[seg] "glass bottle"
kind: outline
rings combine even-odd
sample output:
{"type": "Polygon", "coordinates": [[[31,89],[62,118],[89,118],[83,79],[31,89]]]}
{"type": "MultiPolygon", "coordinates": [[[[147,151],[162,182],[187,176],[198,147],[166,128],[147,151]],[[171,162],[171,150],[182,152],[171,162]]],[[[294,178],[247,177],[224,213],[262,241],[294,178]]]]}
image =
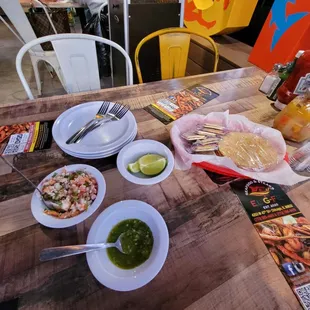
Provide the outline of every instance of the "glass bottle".
{"type": "Polygon", "coordinates": [[[290,102],[275,118],[274,123],[274,128],[279,130],[282,134],[285,139],[291,140],[297,142],[301,142],[310,139],[310,88],[308,88],[305,94],[297,97],[290,102]]]}
{"type": "Polygon", "coordinates": [[[299,51],[296,56],[293,71],[288,78],[277,91],[278,98],[275,104],[276,107],[282,110],[285,106],[291,102],[294,98],[305,93],[306,89],[310,86],[310,50],[306,51],[299,51]]]}

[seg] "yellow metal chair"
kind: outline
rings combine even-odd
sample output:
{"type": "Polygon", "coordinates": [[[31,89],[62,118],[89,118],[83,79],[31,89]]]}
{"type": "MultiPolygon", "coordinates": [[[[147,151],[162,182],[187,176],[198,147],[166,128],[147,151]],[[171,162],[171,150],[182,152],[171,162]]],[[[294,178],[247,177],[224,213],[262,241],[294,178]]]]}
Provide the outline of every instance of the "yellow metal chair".
{"type": "Polygon", "coordinates": [[[185,72],[186,68],[190,43],[190,35],[193,34],[203,37],[210,42],[213,48],[215,56],[213,72],[216,72],[219,59],[218,49],[213,39],[198,32],[185,28],[167,28],[151,33],[140,41],[135,51],[135,62],[139,83],[143,83],[143,81],[139,63],[139,53],[142,46],[148,41],[156,37],[159,37],[161,72],[161,77],[163,80],[176,78],[185,76],[185,72]]]}

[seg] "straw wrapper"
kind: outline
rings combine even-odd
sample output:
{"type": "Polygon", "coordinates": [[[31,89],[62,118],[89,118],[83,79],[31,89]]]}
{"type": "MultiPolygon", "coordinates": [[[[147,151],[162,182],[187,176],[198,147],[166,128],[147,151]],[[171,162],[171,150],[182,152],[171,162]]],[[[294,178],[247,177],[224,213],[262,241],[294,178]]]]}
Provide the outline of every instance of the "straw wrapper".
{"type": "Polygon", "coordinates": [[[229,115],[229,111],[224,112],[212,112],[205,116],[196,114],[187,115],[175,121],[170,133],[172,142],[176,151],[175,158],[176,169],[183,170],[190,169],[193,163],[206,162],[217,166],[234,170],[234,171],[250,178],[268,182],[286,185],[293,185],[297,183],[309,179],[295,173],[284,159],[286,152],[286,145],[284,139],[279,131],[269,127],[251,122],[246,117],[239,115],[229,115]],[[239,168],[230,158],[213,155],[209,155],[191,154],[186,151],[186,141],[182,138],[182,134],[190,131],[198,125],[202,125],[205,123],[210,123],[220,125],[226,127],[229,131],[246,132],[250,132],[261,136],[267,139],[277,151],[278,155],[278,164],[269,170],[260,172],[252,172],[239,168]]]}

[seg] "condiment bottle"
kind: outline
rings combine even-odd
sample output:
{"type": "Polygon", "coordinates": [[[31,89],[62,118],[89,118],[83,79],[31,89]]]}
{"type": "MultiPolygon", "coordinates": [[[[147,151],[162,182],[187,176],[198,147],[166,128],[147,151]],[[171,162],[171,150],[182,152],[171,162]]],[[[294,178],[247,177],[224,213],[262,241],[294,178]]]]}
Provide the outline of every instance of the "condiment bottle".
{"type": "Polygon", "coordinates": [[[278,73],[277,71],[278,77],[278,79],[276,80],[267,94],[267,97],[268,99],[273,101],[277,100],[277,91],[280,86],[286,81],[292,71],[294,66],[294,62],[289,62],[285,65],[286,66],[282,65],[279,67],[278,68],[278,73]]]}
{"type": "Polygon", "coordinates": [[[306,92],[303,96],[299,96],[294,99],[275,117],[274,124],[274,128],[279,130],[282,134],[285,139],[291,140],[297,142],[301,142],[310,139],[310,88],[308,88],[306,92]]]}
{"type": "Polygon", "coordinates": [[[266,76],[261,85],[259,89],[261,92],[267,95],[271,92],[281,80],[279,76],[279,72],[284,66],[281,64],[275,64],[272,71],[266,76]]]}
{"type": "Polygon", "coordinates": [[[306,51],[299,51],[296,55],[294,62],[295,64],[293,68],[293,71],[285,82],[279,88],[277,92],[278,98],[274,105],[281,110],[294,99],[297,95],[301,95],[305,93],[306,89],[310,86],[310,50],[306,51]]]}

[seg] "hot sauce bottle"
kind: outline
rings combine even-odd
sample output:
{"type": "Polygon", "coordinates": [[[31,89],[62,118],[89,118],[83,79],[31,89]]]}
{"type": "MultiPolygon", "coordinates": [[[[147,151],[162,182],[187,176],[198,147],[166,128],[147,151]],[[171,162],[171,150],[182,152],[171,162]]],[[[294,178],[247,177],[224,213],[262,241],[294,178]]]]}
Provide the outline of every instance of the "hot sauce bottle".
{"type": "Polygon", "coordinates": [[[295,61],[294,59],[295,64],[292,72],[288,78],[279,88],[277,92],[278,98],[274,105],[281,110],[295,98],[299,95],[303,95],[306,91],[310,84],[310,50],[306,51],[300,51],[296,54],[295,61]]]}

